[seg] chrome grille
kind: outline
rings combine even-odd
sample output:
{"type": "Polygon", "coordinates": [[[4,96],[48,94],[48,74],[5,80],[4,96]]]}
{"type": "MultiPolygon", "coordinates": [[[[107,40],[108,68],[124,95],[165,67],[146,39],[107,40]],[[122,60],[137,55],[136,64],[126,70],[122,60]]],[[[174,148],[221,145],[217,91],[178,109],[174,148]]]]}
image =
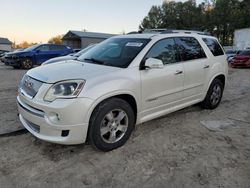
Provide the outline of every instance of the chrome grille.
{"type": "Polygon", "coordinates": [[[27,95],[31,97],[32,98],[36,95],[39,89],[43,83],[40,81],[36,80],[31,77],[27,75],[24,75],[23,79],[21,80],[19,88],[21,93],[25,95],[27,95]]]}

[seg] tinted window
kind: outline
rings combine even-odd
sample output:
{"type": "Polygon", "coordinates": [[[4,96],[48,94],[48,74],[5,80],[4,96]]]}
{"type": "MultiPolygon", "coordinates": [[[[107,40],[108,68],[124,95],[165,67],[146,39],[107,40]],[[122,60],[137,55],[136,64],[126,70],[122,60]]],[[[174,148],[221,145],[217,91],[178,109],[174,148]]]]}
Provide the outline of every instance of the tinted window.
{"type": "Polygon", "coordinates": [[[50,49],[53,51],[65,50],[64,49],[66,48],[64,46],[58,45],[50,45],[50,49]]]}
{"type": "Polygon", "coordinates": [[[49,51],[50,50],[48,45],[43,45],[39,47],[35,50],[45,51],[49,51]]]}
{"type": "Polygon", "coordinates": [[[250,56],[250,50],[246,50],[248,51],[243,51],[238,55],[243,56],[250,56]]]}
{"type": "Polygon", "coordinates": [[[174,63],[178,61],[178,57],[175,43],[174,39],[168,38],[170,39],[165,39],[158,42],[152,47],[146,56],[146,58],[154,58],[162,60],[163,64],[167,64],[174,63]]]}
{"type": "Polygon", "coordinates": [[[66,47],[62,45],[60,45],[56,46],[60,49],[58,50],[66,50],[66,47]]]}
{"type": "Polygon", "coordinates": [[[189,37],[181,37],[179,38],[175,38],[178,48],[182,61],[194,60],[195,59],[205,58],[206,56],[204,51],[199,43],[195,38],[189,37]]]}
{"type": "Polygon", "coordinates": [[[78,58],[79,61],[81,61],[89,63],[97,63],[105,65],[124,68],[128,66],[138,54],[146,45],[150,40],[151,39],[147,39],[125,38],[111,38],[104,41],[93,48],[92,48],[78,58]]]}
{"type": "Polygon", "coordinates": [[[235,54],[237,52],[233,50],[228,50],[227,49],[226,54],[235,54]]]}
{"type": "Polygon", "coordinates": [[[217,56],[224,55],[223,49],[221,47],[216,39],[208,38],[203,38],[203,40],[210,50],[214,56],[217,56]]]}

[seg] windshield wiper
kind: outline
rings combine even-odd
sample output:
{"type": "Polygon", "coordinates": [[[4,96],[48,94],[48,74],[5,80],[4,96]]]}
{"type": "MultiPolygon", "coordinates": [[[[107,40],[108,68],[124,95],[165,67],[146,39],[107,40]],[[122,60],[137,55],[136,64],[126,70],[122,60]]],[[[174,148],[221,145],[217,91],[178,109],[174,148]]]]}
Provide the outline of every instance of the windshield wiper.
{"type": "Polygon", "coordinates": [[[101,64],[101,65],[105,63],[105,62],[102,61],[94,58],[85,58],[84,60],[93,62],[97,64],[101,64]]]}

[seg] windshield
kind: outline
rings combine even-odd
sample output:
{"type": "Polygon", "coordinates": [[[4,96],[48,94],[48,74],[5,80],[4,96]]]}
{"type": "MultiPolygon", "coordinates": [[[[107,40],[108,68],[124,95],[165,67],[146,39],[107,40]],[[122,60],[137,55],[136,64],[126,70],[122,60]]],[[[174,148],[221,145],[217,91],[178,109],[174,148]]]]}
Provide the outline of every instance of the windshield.
{"type": "Polygon", "coordinates": [[[35,49],[39,46],[41,45],[39,44],[35,44],[37,45],[34,45],[30,47],[23,50],[24,52],[31,51],[35,49]]]}
{"type": "Polygon", "coordinates": [[[237,52],[233,50],[228,50],[227,49],[226,54],[235,54],[237,52]]]}
{"type": "Polygon", "coordinates": [[[109,66],[119,67],[122,68],[126,68],[146,45],[150,40],[151,39],[147,39],[125,38],[111,38],[104,41],[88,51],[79,57],[78,60],[83,62],[101,64],[109,66]]]}
{"type": "Polygon", "coordinates": [[[243,56],[250,56],[250,50],[245,50],[247,51],[243,51],[238,55],[243,56]]]}
{"type": "Polygon", "coordinates": [[[94,44],[95,45],[91,45],[78,52],[72,55],[75,57],[79,57],[91,49],[96,45],[94,44]]]}

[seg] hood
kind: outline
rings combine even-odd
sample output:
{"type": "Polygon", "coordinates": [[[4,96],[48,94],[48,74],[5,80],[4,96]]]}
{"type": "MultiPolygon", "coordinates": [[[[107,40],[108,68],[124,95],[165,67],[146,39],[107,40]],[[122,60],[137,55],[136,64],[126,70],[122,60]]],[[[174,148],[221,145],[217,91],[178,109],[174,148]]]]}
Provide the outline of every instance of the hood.
{"type": "Polygon", "coordinates": [[[20,56],[28,53],[29,52],[20,51],[18,52],[10,52],[6,54],[7,58],[9,56],[20,56]]]}
{"type": "Polygon", "coordinates": [[[122,69],[120,68],[115,67],[86,63],[72,60],[70,61],[65,61],[35,68],[28,71],[27,74],[31,77],[46,83],[53,83],[65,80],[78,79],[86,79],[84,80],[100,75],[108,74],[111,72],[116,71],[122,69]]]}
{"type": "Polygon", "coordinates": [[[236,56],[235,59],[240,60],[249,60],[250,58],[250,56],[236,56]]]}

